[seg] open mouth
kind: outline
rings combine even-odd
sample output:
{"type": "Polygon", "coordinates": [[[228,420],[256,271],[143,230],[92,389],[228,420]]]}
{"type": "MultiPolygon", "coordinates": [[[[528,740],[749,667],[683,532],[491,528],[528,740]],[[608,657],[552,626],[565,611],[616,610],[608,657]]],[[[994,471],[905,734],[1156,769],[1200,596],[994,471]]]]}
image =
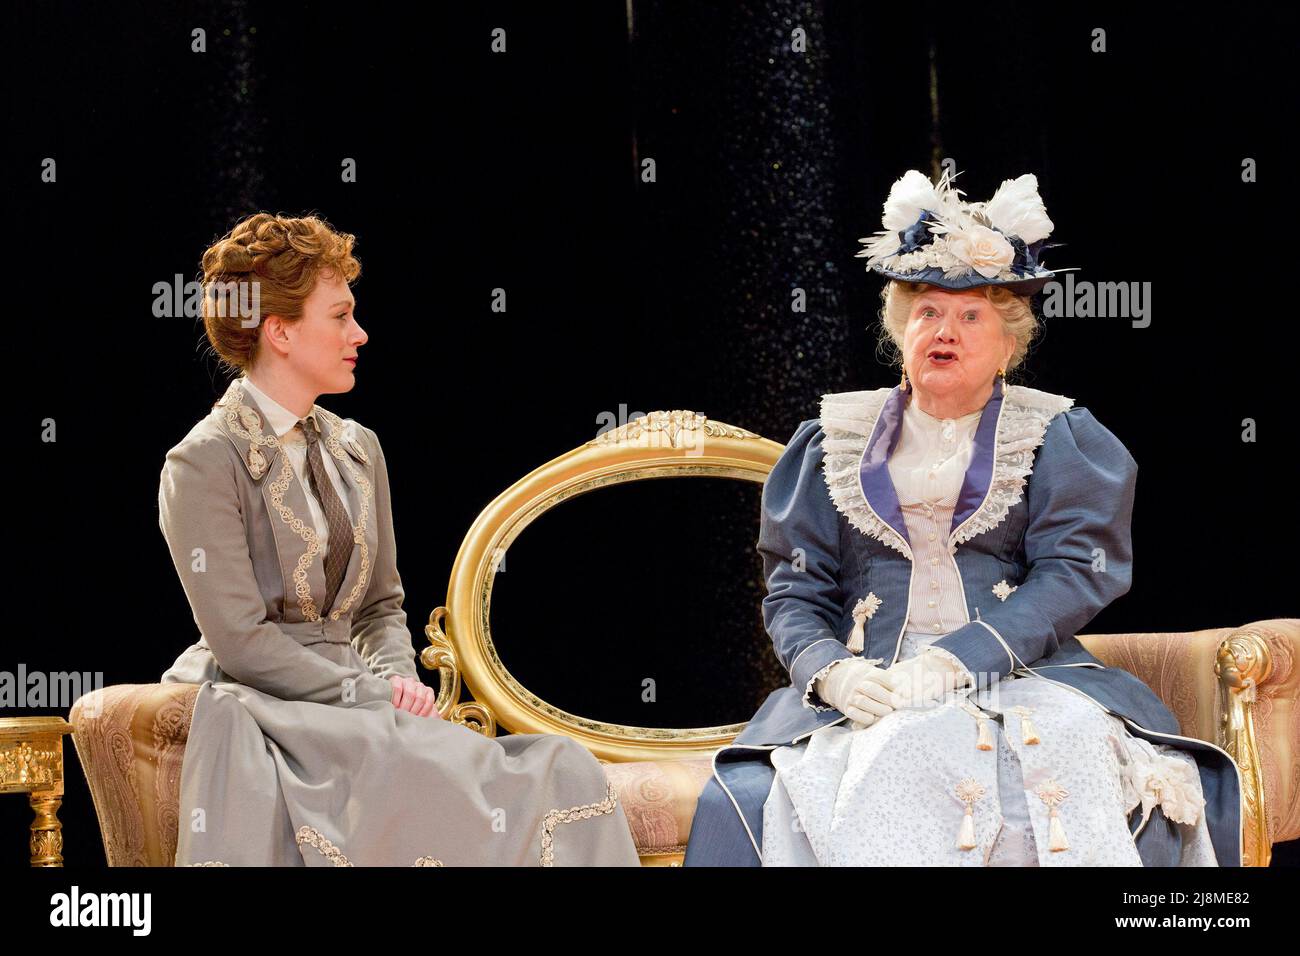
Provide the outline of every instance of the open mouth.
{"type": "Polygon", "coordinates": [[[957,360],[955,353],[935,350],[928,354],[928,360],[938,366],[945,366],[955,363],[957,360]]]}

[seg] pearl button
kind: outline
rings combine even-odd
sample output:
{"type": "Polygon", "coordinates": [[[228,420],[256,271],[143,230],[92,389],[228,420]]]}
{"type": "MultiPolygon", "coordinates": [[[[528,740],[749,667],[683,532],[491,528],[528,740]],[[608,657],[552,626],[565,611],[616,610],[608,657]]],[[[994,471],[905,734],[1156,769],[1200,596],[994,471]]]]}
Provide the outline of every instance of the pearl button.
{"type": "Polygon", "coordinates": [[[934,630],[935,632],[939,632],[942,630],[942,626],[939,624],[935,624],[934,626],[934,630]]]}
{"type": "Polygon", "coordinates": [[[937,590],[939,586],[937,580],[931,579],[931,590],[937,590]]]}
{"type": "Polygon", "coordinates": [[[935,607],[936,605],[936,601],[932,600],[928,602],[928,606],[931,607],[935,607]]]}
{"type": "Polygon", "coordinates": [[[936,539],[936,535],[934,532],[930,532],[927,539],[932,541],[936,539]]]}
{"type": "Polygon", "coordinates": [[[936,556],[930,559],[931,566],[936,566],[939,564],[939,560],[936,556]]]}

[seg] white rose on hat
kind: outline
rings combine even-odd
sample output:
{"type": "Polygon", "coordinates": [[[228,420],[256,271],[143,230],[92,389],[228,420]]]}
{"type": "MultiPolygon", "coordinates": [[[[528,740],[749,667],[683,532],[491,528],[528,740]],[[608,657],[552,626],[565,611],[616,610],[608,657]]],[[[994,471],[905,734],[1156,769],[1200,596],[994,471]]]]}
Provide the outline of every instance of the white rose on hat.
{"type": "Polygon", "coordinates": [[[950,232],[947,237],[948,252],[986,278],[994,278],[1005,269],[1009,268],[1014,259],[1015,253],[1013,247],[1002,234],[986,226],[974,225],[962,230],[950,232]]]}

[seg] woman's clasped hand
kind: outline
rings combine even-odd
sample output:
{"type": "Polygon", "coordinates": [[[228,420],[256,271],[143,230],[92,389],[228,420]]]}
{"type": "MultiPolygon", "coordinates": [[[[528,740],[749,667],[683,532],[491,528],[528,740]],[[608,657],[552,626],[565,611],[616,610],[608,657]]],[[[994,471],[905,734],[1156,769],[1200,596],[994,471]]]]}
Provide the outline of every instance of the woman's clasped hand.
{"type": "Polygon", "coordinates": [[[895,709],[895,693],[887,678],[888,670],[861,658],[850,658],[837,663],[816,681],[815,689],[821,698],[850,719],[854,729],[862,729],[871,725],[895,709]]]}
{"type": "Polygon", "coordinates": [[[972,676],[962,671],[947,657],[923,650],[913,657],[897,663],[886,672],[885,677],[889,687],[895,692],[895,707],[920,706],[941,702],[958,687],[969,684],[972,676]]]}
{"type": "Polygon", "coordinates": [[[417,716],[441,718],[441,714],[436,707],[436,695],[433,689],[416,678],[393,675],[389,679],[393,687],[392,703],[395,708],[405,710],[417,716]]]}
{"type": "Polygon", "coordinates": [[[870,661],[859,658],[846,659],[832,667],[816,681],[815,688],[820,697],[849,718],[856,731],[870,726],[896,709],[938,702],[958,684],[958,673],[947,660],[937,655],[923,653],[885,669],[870,661]]]}

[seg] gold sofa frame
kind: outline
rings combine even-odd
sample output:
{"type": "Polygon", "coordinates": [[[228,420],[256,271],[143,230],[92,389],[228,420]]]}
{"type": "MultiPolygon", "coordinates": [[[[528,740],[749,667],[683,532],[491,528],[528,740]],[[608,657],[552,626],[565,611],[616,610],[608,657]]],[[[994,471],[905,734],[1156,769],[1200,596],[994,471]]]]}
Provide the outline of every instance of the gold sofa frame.
{"type": "MultiPolygon", "coordinates": [[[[539,515],[575,496],[627,481],[709,475],[764,483],[784,446],[749,431],[686,410],[656,411],[605,433],[528,473],[485,507],[464,538],[450,576],[447,604],[434,610],[425,631],[430,644],[420,655],[422,665],[439,673],[438,709],[446,717],[493,737],[499,727],[514,733],[559,733],[578,739],[604,762],[660,761],[707,756],[733,739],[745,725],[674,729],[638,727],[599,721],[572,714],[541,699],[516,680],[501,661],[492,638],[490,615],[493,578],[512,541],[539,515]],[[460,701],[463,684],[472,699],[460,701]]],[[[1202,661],[1217,688],[1216,721],[1197,715],[1198,738],[1217,744],[1237,761],[1243,784],[1243,865],[1266,866],[1271,858],[1270,828],[1264,800],[1264,772],[1254,720],[1257,687],[1271,676],[1274,647],[1294,648],[1300,636],[1300,621],[1282,620],[1236,630],[1218,642],[1211,659],[1202,661]],[[1281,634],[1269,630],[1280,624],[1281,634]]],[[[1105,663],[1131,670],[1160,693],[1178,694],[1179,689],[1155,687],[1151,675],[1170,654],[1187,653],[1187,634],[1080,635],[1080,640],[1105,663]]],[[[642,854],[646,864],[677,864],[682,853],[642,854]]]]}

